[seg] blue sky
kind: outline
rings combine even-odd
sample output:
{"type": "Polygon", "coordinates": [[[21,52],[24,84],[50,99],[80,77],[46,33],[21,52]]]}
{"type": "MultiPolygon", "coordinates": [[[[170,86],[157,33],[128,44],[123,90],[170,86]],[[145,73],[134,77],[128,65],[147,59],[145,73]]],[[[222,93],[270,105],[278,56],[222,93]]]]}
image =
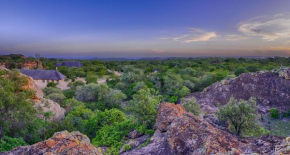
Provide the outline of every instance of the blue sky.
{"type": "Polygon", "coordinates": [[[93,0],[80,1],[70,0],[39,0],[35,1],[27,0],[0,0],[0,53],[19,53],[27,55],[33,55],[38,52],[43,56],[57,57],[61,56],[84,57],[158,57],[180,56],[184,57],[205,56],[289,56],[290,52],[290,1],[284,0],[242,0],[238,1],[228,0],[184,0],[180,1],[176,0],[105,0],[101,1],[93,0]]]}

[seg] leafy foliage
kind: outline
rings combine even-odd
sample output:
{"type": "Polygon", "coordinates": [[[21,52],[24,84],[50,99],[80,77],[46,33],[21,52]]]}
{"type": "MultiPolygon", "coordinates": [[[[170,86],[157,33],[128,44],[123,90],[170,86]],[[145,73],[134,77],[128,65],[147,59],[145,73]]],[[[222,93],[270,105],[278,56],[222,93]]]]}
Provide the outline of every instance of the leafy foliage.
{"type": "Polygon", "coordinates": [[[229,122],[232,127],[232,131],[241,137],[242,133],[243,135],[247,135],[247,131],[252,130],[258,127],[259,125],[258,126],[256,122],[257,116],[257,109],[256,102],[252,97],[249,101],[241,100],[237,101],[232,97],[228,103],[224,106],[220,106],[219,108],[219,112],[217,114],[218,119],[224,122],[229,122]]]}
{"type": "Polygon", "coordinates": [[[13,138],[6,136],[4,136],[4,137],[0,139],[0,152],[9,151],[14,148],[20,146],[29,145],[21,138],[13,138]]]}
{"type": "Polygon", "coordinates": [[[47,85],[47,87],[51,87],[55,88],[58,84],[59,83],[49,82],[47,85]]]}
{"type": "Polygon", "coordinates": [[[31,143],[37,142],[37,141],[41,140],[41,130],[45,128],[46,122],[38,117],[39,112],[35,110],[33,101],[31,99],[35,94],[29,90],[26,90],[25,87],[28,83],[27,77],[22,76],[16,71],[7,71],[4,75],[0,76],[0,134],[0,138],[4,136],[15,137],[23,138],[26,142],[31,143]]]}
{"type": "Polygon", "coordinates": [[[183,106],[186,110],[188,112],[192,112],[195,116],[199,116],[200,114],[200,107],[198,103],[197,103],[195,98],[194,97],[189,100],[182,100],[183,106]]]}
{"type": "Polygon", "coordinates": [[[134,96],[133,94],[132,106],[131,108],[134,113],[135,113],[137,121],[141,124],[143,124],[147,126],[153,126],[153,125],[155,122],[156,115],[157,113],[157,109],[160,102],[160,97],[157,92],[153,89],[147,88],[146,88],[139,90],[134,96]]]}
{"type": "Polygon", "coordinates": [[[271,108],[269,112],[271,117],[274,118],[279,118],[279,110],[275,108],[272,108],[272,110],[271,108]]]}
{"type": "Polygon", "coordinates": [[[59,103],[60,104],[64,103],[62,102],[67,98],[61,93],[62,94],[57,93],[53,93],[46,96],[48,99],[54,100],[52,101],[59,103]]]}

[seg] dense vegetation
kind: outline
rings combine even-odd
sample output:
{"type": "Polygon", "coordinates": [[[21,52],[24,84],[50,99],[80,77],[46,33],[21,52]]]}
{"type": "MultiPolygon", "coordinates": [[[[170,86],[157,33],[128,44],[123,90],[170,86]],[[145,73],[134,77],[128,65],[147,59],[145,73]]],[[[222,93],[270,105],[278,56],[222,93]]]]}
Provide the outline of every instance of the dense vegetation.
{"type": "MultiPolygon", "coordinates": [[[[41,111],[35,110],[32,99],[34,93],[21,88],[28,82],[16,71],[10,72],[2,71],[0,79],[0,146],[4,145],[11,140],[10,146],[5,146],[1,151],[10,149],[15,146],[30,144],[46,139],[58,131],[66,130],[71,131],[79,131],[87,135],[95,146],[106,146],[110,148],[107,150],[113,154],[118,154],[126,136],[133,130],[137,130],[139,133],[152,134],[158,108],[159,104],[164,101],[177,103],[182,98],[190,93],[203,90],[206,87],[220,80],[227,78],[235,77],[243,73],[264,70],[269,70],[283,66],[290,66],[290,58],[277,58],[257,59],[233,58],[179,58],[159,60],[140,60],[112,61],[90,60],[80,60],[84,66],[80,68],[75,68],[59,67],[58,70],[73,81],[68,85],[70,89],[62,91],[53,84],[49,84],[43,91],[46,97],[59,103],[66,111],[65,118],[57,122],[51,121],[37,117],[41,111]],[[97,79],[106,77],[106,83],[98,84],[97,79]],[[84,77],[87,82],[75,81],[77,77],[84,77]],[[114,70],[123,74],[119,76],[114,74],[114,70]]],[[[229,121],[233,131],[238,135],[242,135],[251,136],[256,134],[248,130],[253,128],[263,130],[255,122],[257,118],[254,101],[237,101],[233,99],[225,107],[221,107],[218,116],[221,121],[229,121]],[[236,121],[241,119],[243,122],[236,121]]],[[[194,100],[184,101],[186,110],[193,113],[198,116],[202,113],[196,101],[194,100]]],[[[44,69],[54,69],[54,64],[62,60],[41,58],[44,69]]],[[[15,59],[9,59],[10,63],[15,59]]]]}

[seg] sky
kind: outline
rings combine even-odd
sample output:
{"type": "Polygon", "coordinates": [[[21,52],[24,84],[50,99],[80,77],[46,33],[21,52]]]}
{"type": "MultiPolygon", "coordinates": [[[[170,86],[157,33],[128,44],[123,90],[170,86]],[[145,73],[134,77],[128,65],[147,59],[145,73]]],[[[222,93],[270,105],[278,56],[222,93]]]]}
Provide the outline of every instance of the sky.
{"type": "Polygon", "coordinates": [[[47,0],[0,0],[0,54],[16,53],[33,56],[37,53],[46,57],[98,57],[102,58],[113,57],[192,57],[209,56],[213,57],[246,56],[290,56],[290,0],[284,0],[171,0],[47,0]]]}

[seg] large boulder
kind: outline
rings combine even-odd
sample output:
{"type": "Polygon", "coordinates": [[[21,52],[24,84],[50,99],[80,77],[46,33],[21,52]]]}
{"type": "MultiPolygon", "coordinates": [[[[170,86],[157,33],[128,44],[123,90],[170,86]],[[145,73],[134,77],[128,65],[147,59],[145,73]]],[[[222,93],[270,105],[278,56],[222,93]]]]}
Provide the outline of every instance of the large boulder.
{"type": "Polygon", "coordinates": [[[54,134],[54,136],[45,141],[39,142],[35,144],[28,146],[24,146],[18,147],[8,152],[6,152],[0,153],[2,155],[44,155],[42,154],[50,155],[54,155],[58,154],[65,155],[103,155],[101,148],[97,148],[94,146],[90,144],[90,139],[86,136],[82,134],[79,132],[72,132],[70,133],[66,131],[61,131],[63,132],[58,132],[54,134]]]}
{"type": "Polygon", "coordinates": [[[289,105],[290,95],[290,80],[289,76],[290,70],[289,69],[285,69],[279,72],[275,71],[270,72],[266,72],[246,73],[242,74],[238,77],[233,79],[229,79],[218,82],[206,88],[201,92],[194,93],[186,97],[185,99],[189,99],[195,97],[197,102],[199,103],[202,109],[208,113],[213,113],[218,110],[217,105],[219,104],[223,105],[227,103],[231,97],[238,99],[242,99],[247,100],[251,97],[256,98],[259,112],[264,113],[268,112],[268,110],[272,108],[276,108],[280,110],[286,110],[290,109],[290,103],[289,105]]]}
{"type": "Polygon", "coordinates": [[[197,155],[204,154],[202,155],[219,154],[231,154],[236,155],[244,153],[245,154],[250,154],[254,153],[267,155],[275,153],[275,146],[280,145],[283,139],[275,136],[265,136],[258,139],[254,138],[248,138],[242,139],[232,134],[226,127],[219,127],[210,119],[203,119],[196,116],[191,113],[187,113],[181,105],[175,105],[171,103],[163,103],[158,110],[158,115],[156,124],[157,128],[153,136],[151,137],[150,142],[147,146],[140,148],[136,148],[121,154],[124,155],[130,155],[134,154],[141,155],[165,155],[178,154],[197,155]]]}
{"type": "Polygon", "coordinates": [[[161,131],[161,132],[166,131],[168,126],[176,119],[180,116],[187,112],[185,110],[181,105],[177,105],[173,103],[164,103],[166,104],[161,104],[160,109],[159,107],[158,114],[156,124],[157,129],[161,131]]]}

